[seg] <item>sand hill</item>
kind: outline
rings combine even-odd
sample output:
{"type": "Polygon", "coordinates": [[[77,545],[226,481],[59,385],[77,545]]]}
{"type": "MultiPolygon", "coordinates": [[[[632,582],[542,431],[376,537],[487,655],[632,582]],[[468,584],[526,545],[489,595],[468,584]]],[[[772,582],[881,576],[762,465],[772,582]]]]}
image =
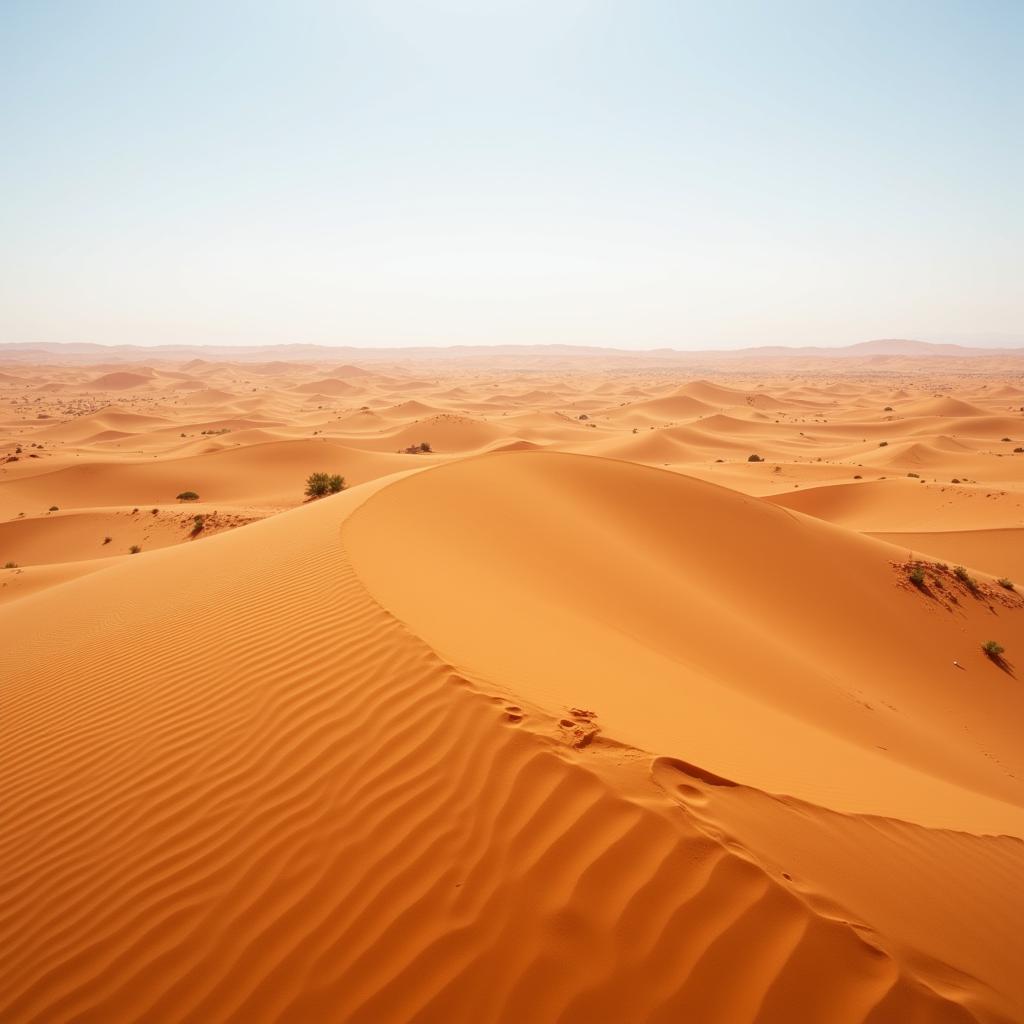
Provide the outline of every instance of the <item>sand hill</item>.
{"type": "Polygon", "coordinates": [[[851,354],[837,370],[797,377],[772,365],[715,378],[539,362],[525,374],[464,363],[434,375],[417,366],[351,375],[334,360],[238,364],[190,359],[153,366],[158,382],[186,368],[200,389],[104,384],[96,366],[52,360],[22,366],[0,396],[0,566],[0,624],[5,640],[0,798],[0,1021],[404,1021],[1001,1022],[1024,1020],[1021,875],[1024,871],[1024,597],[1007,576],[1024,573],[1024,418],[1007,405],[1021,373],[942,377],[933,362],[883,371],[851,354]],[[344,474],[347,490],[307,502],[304,481],[315,470],[344,474]],[[340,393],[301,389],[335,379],[340,393]]]}

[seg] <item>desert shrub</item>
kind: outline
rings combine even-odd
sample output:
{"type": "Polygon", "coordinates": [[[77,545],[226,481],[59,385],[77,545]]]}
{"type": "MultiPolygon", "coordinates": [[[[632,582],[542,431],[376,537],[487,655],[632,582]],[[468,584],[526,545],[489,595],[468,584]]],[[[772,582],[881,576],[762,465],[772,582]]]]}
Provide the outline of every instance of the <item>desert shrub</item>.
{"type": "Polygon", "coordinates": [[[52,512],[60,510],[59,509],[59,507],[55,505],[51,506],[50,506],[48,511],[52,512]]]}
{"type": "Polygon", "coordinates": [[[130,546],[129,551],[132,554],[136,554],[142,551],[139,545],[134,544],[130,546]]]}
{"type": "Polygon", "coordinates": [[[403,452],[407,454],[411,454],[428,453],[432,451],[430,443],[426,442],[421,442],[423,443],[411,445],[404,449],[403,452]]]}
{"type": "Polygon", "coordinates": [[[177,500],[182,501],[194,501],[199,500],[199,496],[195,491],[187,490],[177,494],[177,500]]]}
{"type": "Polygon", "coordinates": [[[310,475],[307,479],[305,493],[309,498],[317,498],[331,494],[337,493],[344,489],[345,485],[344,477],[339,474],[329,474],[325,472],[317,472],[310,475]]]}
{"type": "Polygon", "coordinates": [[[1009,579],[1005,577],[997,579],[998,584],[1005,589],[1013,591],[1015,587],[1014,583],[1009,579]]]}
{"type": "Polygon", "coordinates": [[[112,537],[108,536],[105,536],[103,541],[103,545],[106,545],[112,542],[112,537]]]}
{"type": "Polygon", "coordinates": [[[763,462],[764,460],[760,455],[756,454],[750,454],[747,461],[752,463],[763,462]]]}
{"type": "Polygon", "coordinates": [[[330,489],[329,474],[322,472],[316,472],[309,475],[306,482],[305,495],[311,498],[317,498],[328,494],[330,489]]]}
{"type": "Polygon", "coordinates": [[[859,475],[853,475],[853,479],[858,480],[862,479],[862,475],[857,474],[859,475]]]}
{"type": "Polygon", "coordinates": [[[997,642],[993,640],[988,640],[982,644],[982,648],[986,655],[992,659],[998,661],[1005,652],[1005,648],[997,642]]]}
{"type": "Polygon", "coordinates": [[[966,568],[962,566],[955,566],[953,572],[955,577],[972,591],[976,590],[977,585],[975,580],[970,575],[966,568]]]}
{"type": "Polygon", "coordinates": [[[915,472],[908,472],[907,476],[911,478],[919,478],[919,474],[915,472]]]}
{"type": "Polygon", "coordinates": [[[908,580],[917,587],[922,588],[925,583],[925,578],[923,570],[920,565],[913,565],[908,572],[908,580]]]}
{"type": "Polygon", "coordinates": [[[1024,453],[1024,447],[1017,447],[1013,449],[1014,454],[1015,453],[1024,453]]]}
{"type": "Polygon", "coordinates": [[[190,532],[193,537],[197,536],[205,527],[205,516],[201,515],[195,515],[193,521],[193,525],[190,532]]]}
{"type": "Polygon", "coordinates": [[[578,417],[579,420],[584,421],[588,420],[589,416],[586,414],[580,414],[578,417]]]}
{"type": "Polygon", "coordinates": [[[889,406],[885,406],[887,407],[884,407],[883,411],[887,412],[891,412],[894,411],[893,407],[889,406]]]}
{"type": "Polygon", "coordinates": [[[882,441],[879,443],[879,447],[884,447],[889,445],[888,441],[882,441]]]}
{"type": "Polygon", "coordinates": [[[1008,437],[1004,437],[1000,440],[1003,442],[1012,442],[1012,439],[1008,437]]]}
{"type": "Polygon", "coordinates": [[[7,561],[4,566],[5,569],[12,569],[18,567],[16,562],[12,561],[7,561]]]}

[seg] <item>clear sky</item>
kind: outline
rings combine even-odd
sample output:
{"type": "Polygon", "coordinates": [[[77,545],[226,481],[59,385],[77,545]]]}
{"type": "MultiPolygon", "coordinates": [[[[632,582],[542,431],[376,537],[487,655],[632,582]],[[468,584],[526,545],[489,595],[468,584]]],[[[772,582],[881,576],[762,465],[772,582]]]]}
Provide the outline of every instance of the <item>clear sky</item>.
{"type": "Polygon", "coordinates": [[[603,0],[234,0],[2,0],[0,18],[0,341],[403,344],[550,342],[645,347],[734,347],[751,344],[841,344],[883,336],[1024,344],[1024,3],[1019,0],[603,0]]]}

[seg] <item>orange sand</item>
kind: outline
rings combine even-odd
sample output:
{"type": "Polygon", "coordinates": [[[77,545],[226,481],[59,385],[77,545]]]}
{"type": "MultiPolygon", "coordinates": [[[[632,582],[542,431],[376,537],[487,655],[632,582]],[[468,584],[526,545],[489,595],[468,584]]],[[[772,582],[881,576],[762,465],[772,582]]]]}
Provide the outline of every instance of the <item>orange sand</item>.
{"type": "Polygon", "coordinates": [[[1024,574],[1024,382],[1024,359],[1011,356],[748,356],[685,371],[667,358],[500,352],[374,354],[256,363],[187,358],[90,364],[70,358],[0,363],[0,566],[0,629],[4,640],[0,844],[0,1021],[720,1022],[1024,1021],[1024,685],[1024,595],[997,580],[1024,574]],[[344,474],[350,488],[334,498],[304,502],[304,477],[317,470],[344,474]],[[998,662],[980,650],[992,638],[1007,648],[998,662]],[[922,587],[907,578],[914,560],[925,561],[922,587]]]}

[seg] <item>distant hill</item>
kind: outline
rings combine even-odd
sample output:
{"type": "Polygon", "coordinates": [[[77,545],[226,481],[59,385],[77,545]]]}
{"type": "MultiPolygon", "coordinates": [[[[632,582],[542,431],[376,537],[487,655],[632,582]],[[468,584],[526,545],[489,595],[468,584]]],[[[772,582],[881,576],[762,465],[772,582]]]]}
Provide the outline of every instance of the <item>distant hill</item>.
{"type": "Polygon", "coordinates": [[[175,362],[187,369],[199,368],[208,360],[263,365],[251,368],[253,372],[274,372],[280,367],[313,362],[336,367],[334,376],[351,376],[368,372],[364,366],[337,365],[339,359],[353,359],[361,363],[394,363],[409,360],[477,359],[502,364],[519,359],[562,361],[590,357],[626,362],[655,360],[666,363],[751,358],[842,358],[935,357],[972,358],[984,356],[1024,356],[1024,340],[1017,347],[983,348],[905,339],[877,339],[844,346],[766,346],[732,349],[665,348],[637,349],[556,344],[449,346],[366,347],[301,344],[245,346],[209,345],[104,345],[93,343],[0,343],[0,361],[8,363],[61,362],[79,364],[156,362],[175,362]]]}

